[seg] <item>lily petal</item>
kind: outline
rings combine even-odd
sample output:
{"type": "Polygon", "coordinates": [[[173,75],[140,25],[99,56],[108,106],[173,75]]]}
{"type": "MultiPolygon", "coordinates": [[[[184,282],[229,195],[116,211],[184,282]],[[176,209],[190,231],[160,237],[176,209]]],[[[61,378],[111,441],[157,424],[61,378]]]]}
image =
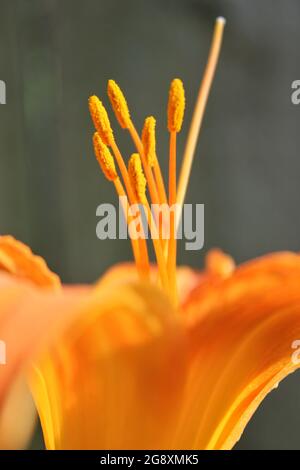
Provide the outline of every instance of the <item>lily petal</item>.
{"type": "Polygon", "coordinates": [[[28,246],[8,235],[6,236],[0,236],[0,271],[6,271],[14,275],[19,278],[23,278],[31,281],[36,285],[56,288],[60,286],[60,281],[58,276],[54,273],[50,271],[42,257],[34,255],[28,246]]]}
{"type": "MultiPolygon", "coordinates": [[[[29,391],[24,377],[15,377],[15,384],[11,384],[11,390],[0,410],[0,449],[17,448],[25,448],[32,435],[36,418],[36,412],[31,395],[29,391]],[[23,419],[16,420],[16,414],[23,419]]],[[[0,236],[0,272],[7,272],[11,274],[17,279],[24,279],[41,287],[55,289],[60,287],[59,277],[49,270],[44,260],[32,253],[29,247],[9,236],[0,236]]],[[[0,383],[0,396],[5,374],[1,370],[0,383]]],[[[7,373],[10,365],[9,364],[4,366],[7,373]]],[[[0,331],[0,340],[2,340],[1,329],[0,331]]],[[[14,316],[10,319],[14,322],[14,316]]],[[[18,349],[18,345],[13,346],[18,349]]]]}
{"type": "Polygon", "coordinates": [[[180,443],[185,447],[213,449],[231,449],[240,436],[248,421],[263,399],[277,383],[298,367],[292,360],[292,342],[300,338],[300,256],[292,253],[281,253],[267,256],[242,265],[223,281],[202,284],[195,290],[186,306],[185,316],[186,326],[189,332],[190,355],[190,369],[184,409],[180,426],[180,443]]]}
{"type": "Polygon", "coordinates": [[[186,346],[182,330],[179,326],[179,319],[165,296],[159,290],[147,285],[129,282],[116,285],[105,282],[98,286],[77,322],[57,341],[35,368],[32,380],[32,388],[39,411],[46,443],[47,449],[111,449],[166,448],[173,443],[173,433],[181,405],[186,363],[186,346]]]}

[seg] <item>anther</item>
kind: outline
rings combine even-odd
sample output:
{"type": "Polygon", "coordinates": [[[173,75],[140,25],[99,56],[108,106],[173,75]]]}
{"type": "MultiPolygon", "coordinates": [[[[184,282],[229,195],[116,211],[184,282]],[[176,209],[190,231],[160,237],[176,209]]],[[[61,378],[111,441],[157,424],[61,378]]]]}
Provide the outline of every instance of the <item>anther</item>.
{"type": "Polygon", "coordinates": [[[182,125],[184,115],[185,103],[185,96],[183,84],[180,79],[174,79],[171,83],[169,92],[168,111],[168,128],[169,132],[180,132],[182,125]]]}
{"type": "Polygon", "coordinates": [[[140,156],[138,153],[134,153],[130,158],[128,165],[128,171],[132,186],[134,189],[137,201],[143,203],[146,199],[146,179],[143,172],[140,156]]]}
{"type": "Polygon", "coordinates": [[[110,123],[106,110],[99,98],[94,95],[89,98],[89,108],[92,119],[95,127],[102,140],[106,145],[110,145],[114,140],[113,132],[110,123]]]}
{"type": "Polygon", "coordinates": [[[127,103],[125,97],[120,88],[114,80],[109,80],[107,90],[108,94],[111,104],[119,123],[122,128],[126,129],[130,127],[131,120],[130,119],[130,115],[127,103]]]}
{"type": "Polygon", "coordinates": [[[148,166],[153,167],[155,163],[156,157],[156,143],[155,132],[156,122],[155,117],[151,116],[146,118],[143,129],[142,136],[142,140],[145,156],[147,160],[148,166]]]}
{"type": "Polygon", "coordinates": [[[110,152],[109,148],[107,146],[103,141],[98,133],[99,132],[95,132],[93,138],[93,142],[95,154],[98,162],[104,174],[109,181],[113,181],[118,178],[118,177],[113,157],[110,152]]]}

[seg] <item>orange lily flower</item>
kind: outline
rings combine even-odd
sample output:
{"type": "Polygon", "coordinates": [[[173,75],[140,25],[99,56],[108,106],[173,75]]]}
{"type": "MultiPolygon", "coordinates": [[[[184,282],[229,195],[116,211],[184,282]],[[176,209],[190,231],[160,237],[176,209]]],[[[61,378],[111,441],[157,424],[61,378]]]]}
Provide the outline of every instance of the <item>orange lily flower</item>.
{"type": "MultiPolygon", "coordinates": [[[[196,272],[186,267],[176,267],[176,217],[170,216],[171,231],[169,241],[162,237],[163,227],[160,219],[148,211],[147,185],[152,202],[183,203],[194,150],[221,43],[224,21],[218,18],[208,64],[197,103],[185,153],[177,191],[176,178],[176,139],[182,123],[184,108],[184,93],[181,81],[177,79],[171,83],[168,111],[168,126],[170,135],[169,195],[166,193],[155,149],[154,119],[147,118],[141,140],[132,122],[125,98],[115,82],[109,81],[108,93],[119,123],[131,133],[139,153],[132,156],[127,169],[113,135],[106,111],[98,98],[90,98],[90,109],[97,132],[94,136],[95,154],[105,175],[115,185],[118,195],[128,197],[130,203],[139,202],[145,207],[157,261],[155,266],[150,265],[145,238],[135,238],[134,227],[131,239],[135,263],[112,267],[95,286],[61,287],[58,278],[48,270],[43,261],[32,254],[28,248],[10,237],[0,237],[0,337],[7,350],[7,365],[0,365],[0,411],[4,411],[19,373],[26,371],[42,425],[47,449],[231,449],[238,440],[250,418],[266,395],[285,377],[299,366],[292,358],[292,343],[300,337],[300,255],[291,253],[272,254],[236,267],[231,257],[216,249],[207,254],[205,270],[196,272]]],[[[132,216],[125,213],[129,226],[132,216]]]]}

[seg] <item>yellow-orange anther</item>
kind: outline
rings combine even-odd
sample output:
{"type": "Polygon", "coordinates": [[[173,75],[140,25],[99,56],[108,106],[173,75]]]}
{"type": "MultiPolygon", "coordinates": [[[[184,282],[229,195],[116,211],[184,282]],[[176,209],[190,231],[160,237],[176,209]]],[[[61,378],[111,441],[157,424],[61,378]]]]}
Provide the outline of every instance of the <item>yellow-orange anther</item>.
{"type": "Polygon", "coordinates": [[[114,80],[109,80],[107,90],[109,98],[117,119],[121,127],[125,129],[129,127],[131,122],[130,115],[127,103],[125,97],[122,92],[120,88],[114,80]]]}
{"type": "Polygon", "coordinates": [[[98,133],[99,132],[95,132],[93,136],[93,142],[95,154],[98,162],[104,174],[108,180],[113,181],[118,177],[113,157],[110,152],[109,148],[107,146],[103,141],[98,133]]]}
{"type": "Polygon", "coordinates": [[[102,140],[106,145],[110,145],[114,140],[113,133],[107,113],[101,101],[97,96],[94,95],[89,98],[89,108],[90,112],[94,125],[102,140]]]}
{"type": "Polygon", "coordinates": [[[151,116],[146,118],[143,129],[142,134],[142,140],[145,156],[150,167],[154,166],[155,161],[156,157],[156,143],[155,132],[156,122],[155,117],[151,116]]]}
{"type": "Polygon", "coordinates": [[[183,84],[180,79],[174,79],[171,83],[169,92],[168,111],[168,128],[169,132],[179,132],[181,129],[184,115],[185,105],[185,96],[183,84]]]}
{"type": "Polygon", "coordinates": [[[132,187],[133,187],[137,201],[142,203],[146,201],[146,179],[143,172],[140,156],[138,153],[133,153],[130,158],[128,165],[128,171],[132,187]]]}

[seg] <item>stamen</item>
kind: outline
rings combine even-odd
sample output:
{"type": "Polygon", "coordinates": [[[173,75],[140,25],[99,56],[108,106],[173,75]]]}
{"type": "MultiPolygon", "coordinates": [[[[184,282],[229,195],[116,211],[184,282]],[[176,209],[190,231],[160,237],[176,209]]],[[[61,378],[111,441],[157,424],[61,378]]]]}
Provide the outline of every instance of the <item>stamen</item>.
{"type": "Polygon", "coordinates": [[[137,132],[131,119],[127,103],[124,95],[119,86],[112,80],[108,80],[108,95],[112,106],[121,127],[128,129],[135,144],[138,152],[142,160],[143,168],[145,172],[147,182],[152,202],[155,204],[159,204],[159,199],[155,182],[151,169],[148,164],[144,154],[143,144],[137,132]]]}
{"type": "Polygon", "coordinates": [[[108,180],[113,181],[118,177],[113,157],[111,154],[109,149],[102,140],[98,133],[99,132],[95,132],[93,136],[93,142],[95,154],[98,162],[104,174],[108,180]]]}
{"type": "MultiPolygon", "coordinates": [[[[121,153],[115,141],[112,141],[111,147],[115,157],[123,179],[128,196],[130,204],[136,204],[137,200],[134,189],[132,186],[126,165],[123,158],[121,153]]],[[[139,240],[140,251],[141,257],[144,267],[144,269],[147,273],[148,276],[150,272],[149,256],[148,255],[147,244],[142,232],[142,236],[139,240]]]]}
{"type": "Polygon", "coordinates": [[[135,189],[138,199],[143,205],[146,211],[147,218],[147,222],[151,233],[151,237],[156,256],[159,273],[162,284],[163,287],[167,289],[169,285],[167,269],[162,248],[159,237],[158,230],[149,205],[146,194],[146,180],[143,172],[140,155],[136,153],[131,156],[129,161],[128,170],[132,185],[135,186],[135,189]]]}
{"type": "MultiPolygon", "coordinates": [[[[169,92],[168,111],[168,127],[170,134],[169,172],[169,205],[171,209],[175,207],[176,201],[177,182],[176,169],[176,138],[177,134],[181,129],[183,121],[185,105],[185,95],[182,81],[178,79],[174,79],[171,83],[169,92]]],[[[175,303],[177,302],[177,286],[176,275],[177,253],[176,220],[176,210],[170,210],[170,237],[168,249],[168,272],[172,296],[175,303]]]]}
{"type": "Polygon", "coordinates": [[[107,113],[101,101],[97,96],[94,95],[89,98],[89,108],[90,112],[94,125],[102,140],[106,145],[110,145],[114,140],[113,132],[110,123],[107,113]]]}
{"type": "Polygon", "coordinates": [[[154,205],[159,205],[159,200],[158,191],[151,168],[150,167],[145,156],[143,145],[139,135],[132,121],[130,123],[129,131],[133,141],[140,156],[145,174],[150,195],[151,201],[154,205]]]}
{"type": "Polygon", "coordinates": [[[156,141],[155,132],[156,122],[155,117],[151,116],[146,118],[143,129],[142,136],[142,141],[144,149],[145,156],[149,165],[149,166],[153,167],[158,192],[159,200],[160,204],[167,204],[167,199],[165,187],[162,174],[156,152],[156,141]]]}
{"type": "Polygon", "coordinates": [[[130,115],[126,100],[120,88],[114,80],[108,80],[108,86],[107,90],[109,98],[117,119],[121,127],[124,129],[128,128],[130,123],[130,115]]]}
{"type": "MultiPolygon", "coordinates": [[[[150,167],[152,166],[154,171],[155,181],[160,205],[167,204],[167,197],[164,182],[159,163],[156,152],[156,138],[155,133],[156,121],[153,116],[148,116],[145,121],[142,134],[142,140],[144,151],[145,157],[150,167]]],[[[160,239],[162,240],[163,249],[165,250],[167,244],[167,240],[163,240],[163,225],[162,214],[160,214],[158,222],[159,228],[160,239]]]]}
{"type": "MultiPolygon", "coordinates": [[[[212,42],[206,67],[199,91],[190,128],[186,144],[179,180],[177,200],[178,204],[182,207],[185,197],[191,170],[194,155],[199,134],[208,98],[215,72],[218,60],[222,42],[224,27],[226,22],[223,17],[216,18],[216,22],[212,42]]],[[[179,221],[180,217],[178,217],[177,224],[179,221]]]]}
{"type": "MultiPolygon", "coordinates": [[[[97,132],[95,132],[93,136],[93,142],[95,154],[98,162],[104,174],[108,180],[113,182],[117,193],[123,202],[123,198],[127,196],[123,186],[118,176],[115,165],[113,156],[112,156],[108,147],[106,146],[97,132]]],[[[145,238],[137,239],[135,232],[131,238],[130,236],[134,257],[140,277],[148,280],[150,271],[149,260],[146,242],[145,238]]],[[[123,207],[123,210],[126,222],[129,223],[130,219],[127,212],[127,207],[123,207]]]]}
{"type": "Polygon", "coordinates": [[[174,79],[171,83],[169,92],[168,113],[168,128],[169,132],[180,132],[182,125],[184,113],[185,105],[185,97],[183,85],[182,81],[179,79],[174,79]]]}
{"type": "MultiPolygon", "coordinates": [[[[172,81],[169,92],[168,109],[168,129],[170,133],[169,156],[169,193],[167,198],[164,183],[156,152],[156,141],[155,132],[156,122],[153,116],[146,118],[141,139],[130,116],[129,109],[124,95],[115,81],[109,80],[107,89],[109,98],[118,121],[122,128],[128,129],[138,153],[133,154],[130,158],[128,168],[116,143],[107,113],[101,101],[95,96],[89,97],[89,107],[92,119],[97,131],[94,135],[93,140],[96,157],[106,178],[114,183],[117,193],[121,196],[128,196],[130,204],[141,203],[145,211],[155,252],[160,277],[162,285],[169,293],[176,305],[177,301],[176,265],[177,249],[177,228],[180,218],[176,212],[176,201],[182,209],[196,145],[219,55],[222,41],[225,19],[220,17],[216,21],[211,47],[204,75],[199,92],[184,153],[177,193],[176,148],[177,134],[181,129],[183,121],[185,106],[185,95],[182,81],[177,78],[172,81]],[[159,214],[155,210],[153,218],[146,192],[148,187],[151,201],[155,205],[168,204],[170,217],[170,238],[168,242],[163,240],[162,231],[162,221],[159,214]],[[119,170],[123,181],[125,189],[118,175],[119,170]],[[118,170],[116,169],[114,158],[116,159],[118,170]]],[[[150,268],[146,241],[144,237],[136,239],[137,231],[135,226],[131,235],[131,241],[138,272],[143,277],[149,277],[150,268]]],[[[215,252],[207,261],[209,270],[226,276],[232,268],[230,261],[221,259],[215,252]]],[[[133,215],[125,207],[125,215],[128,225],[133,219],[133,215]]]]}

